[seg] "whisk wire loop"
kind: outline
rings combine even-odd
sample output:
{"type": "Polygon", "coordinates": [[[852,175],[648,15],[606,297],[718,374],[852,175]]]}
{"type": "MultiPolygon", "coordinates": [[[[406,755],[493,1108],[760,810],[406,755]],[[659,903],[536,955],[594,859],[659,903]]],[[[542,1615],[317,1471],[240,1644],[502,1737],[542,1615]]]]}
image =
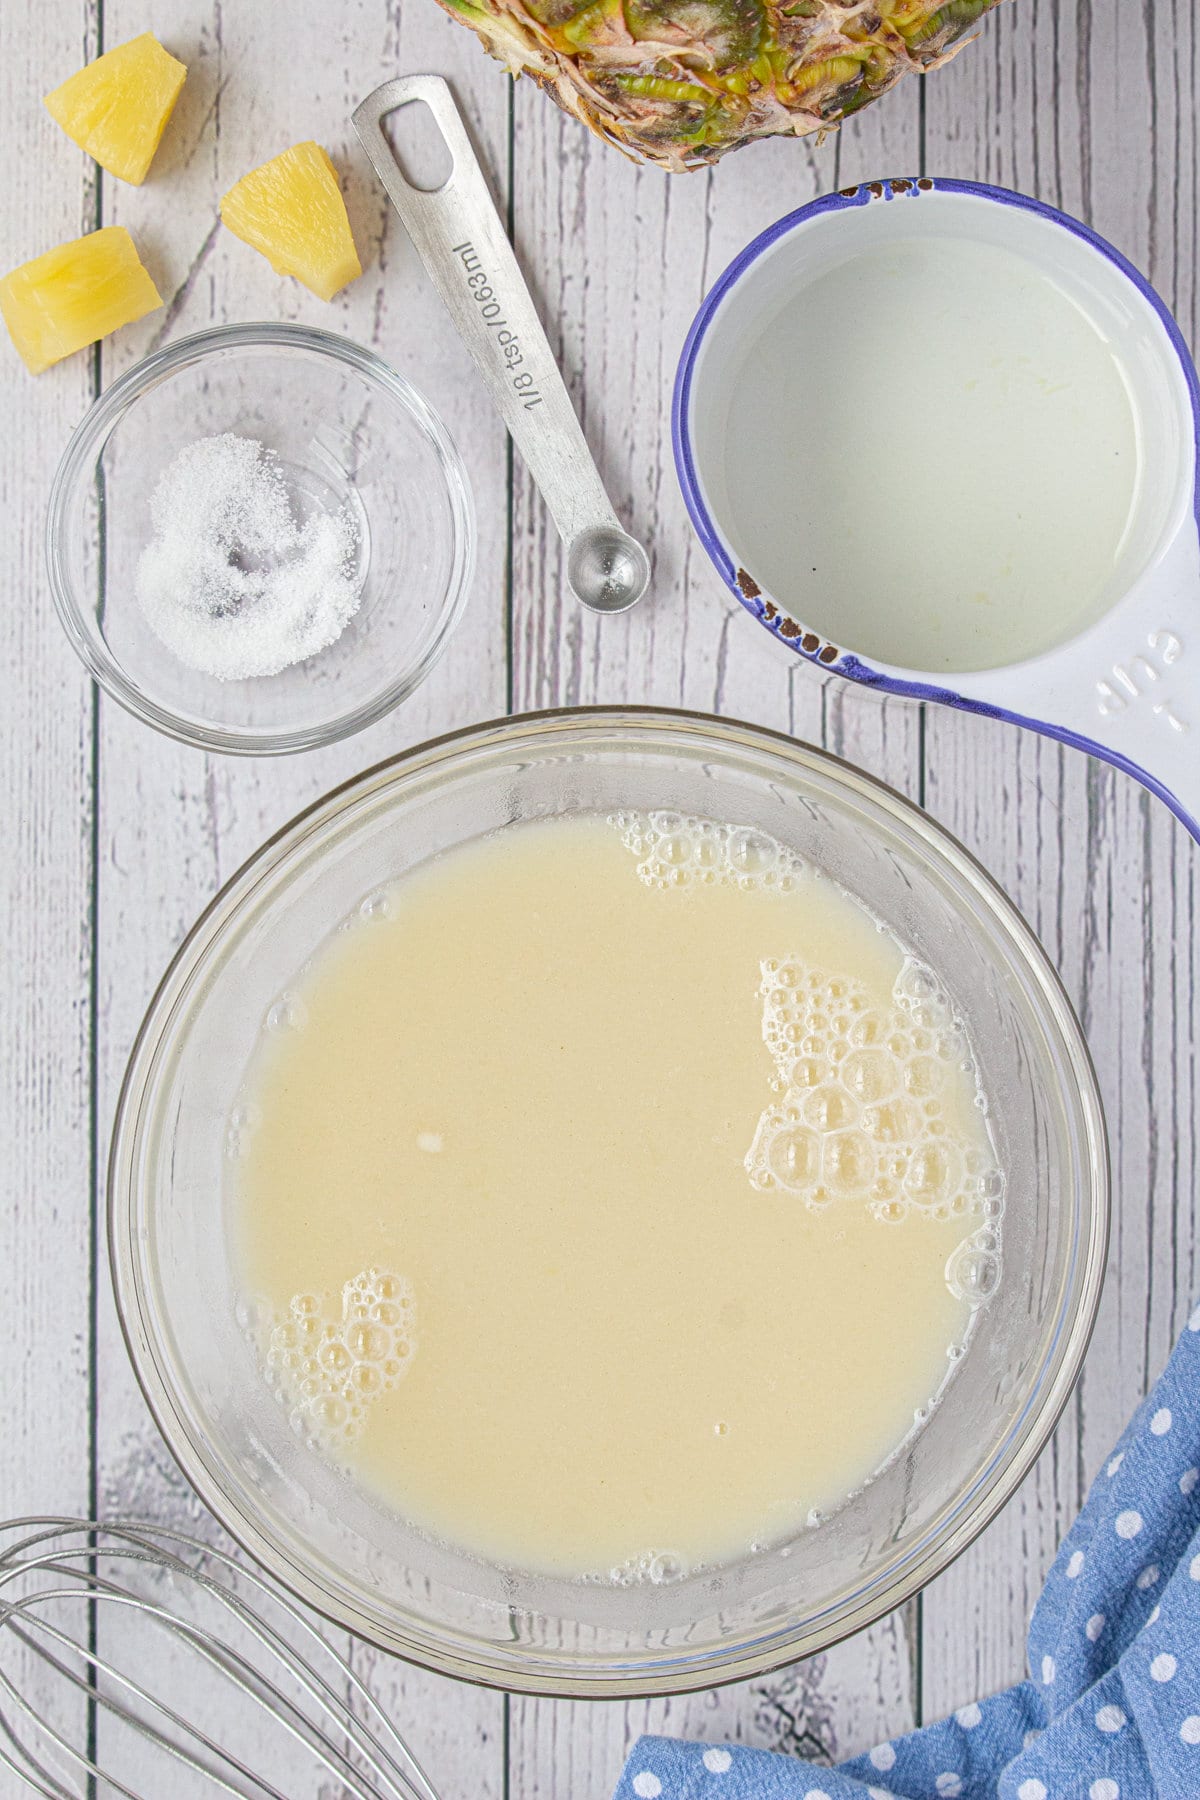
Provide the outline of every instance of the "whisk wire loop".
{"type": "MultiPolygon", "coordinates": [[[[230,1784],[216,1768],[198,1759],[143,1717],[138,1719],[117,1706],[93,1680],[85,1680],[56,1657],[28,1631],[10,1626],[18,1640],[87,1698],[136,1727],[146,1740],[157,1743],[164,1752],[197,1771],[235,1800],[289,1800],[287,1796],[262,1781],[228,1750],[224,1750],[201,1730],[93,1650],[84,1647],[68,1633],[35,1615],[27,1622],[39,1633],[87,1661],[87,1665],[139,1700],[238,1771],[259,1783],[256,1790],[230,1784]]],[[[21,1708],[68,1759],[96,1778],[103,1774],[88,1756],[77,1750],[67,1738],[34,1712],[1,1670],[0,1681],[21,1708]]],[[[12,1618],[44,1602],[79,1598],[79,1589],[44,1590],[31,1600],[14,1605],[0,1604],[0,1628],[11,1623],[12,1618]]],[[[139,1796],[110,1774],[104,1777],[113,1791],[139,1800],[139,1796]]]]}
{"type": "Polygon", "coordinates": [[[0,1524],[0,1547],[11,1533],[26,1533],[0,1549],[0,1656],[4,1641],[17,1642],[39,1666],[85,1700],[89,1719],[86,1750],[79,1747],[46,1708],[30,1699],[0,1664],[0,1766],[14,1770],[44,1800],[82,1800],[99,1790],[128,1800],[156,1800],[95,1761],[98,1719],[110,1718],[179,1769],[187,1768],[231,1800],[295,1800],[247,1762],[99,1649],[98,1611],[107,1606],[160,1629],[269,1717],[302,1749],[311,1767],[333,1776],[347,1800],[438,1800],[426,1775],[360,1675],[283,1588],[219,1548],[178,1529],[151,1524],[29,1518],[0,1524]],[[240,1647],[206,1620],[200,1623],[130,1585],[135,1577],[183,1588],[193,1609],[197,1601],[249,1640],[240,1647]],[[88,1629],[78,1637],[44,1612],[73,1604],[85,1607],[88,1629]],[[86,1778],[87,1790],[68,1785],[46,1758],[57,1756],[86,1778]]]}

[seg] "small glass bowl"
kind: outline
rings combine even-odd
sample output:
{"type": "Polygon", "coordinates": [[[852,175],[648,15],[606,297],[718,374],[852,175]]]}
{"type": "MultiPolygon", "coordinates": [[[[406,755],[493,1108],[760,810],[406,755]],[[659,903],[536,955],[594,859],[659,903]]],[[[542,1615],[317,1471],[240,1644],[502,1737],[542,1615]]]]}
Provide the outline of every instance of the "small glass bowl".
{"type": "Polygon", "coordinates": [[[68,638],[101,688],[136,717],[181,741],[228,753],[265,754],[321,747],[374,723],[409,695],[432,669],[464,607],[474,559],[474,514],[466,472],[446,429],[425,400],[375,354],[335,334],[290,324],[253,323],[220,327],[188,337],[152,354],[118,380],[93,406],[72,435],[53,482],[47,521],[48,571],[56,605],[68,638]],[[256,438],[276,454],[299,523],[315,509],[349,508],[358,530],[356,557],[363,585],[358,609],[336,641],[317,655],[272,676],[223,681],[187,666],[160,642],[144,616],[134,588],[138,557],[152,535],[150,502],[156,483],[178,451],[198,438],[228,432],[256,438]]]}

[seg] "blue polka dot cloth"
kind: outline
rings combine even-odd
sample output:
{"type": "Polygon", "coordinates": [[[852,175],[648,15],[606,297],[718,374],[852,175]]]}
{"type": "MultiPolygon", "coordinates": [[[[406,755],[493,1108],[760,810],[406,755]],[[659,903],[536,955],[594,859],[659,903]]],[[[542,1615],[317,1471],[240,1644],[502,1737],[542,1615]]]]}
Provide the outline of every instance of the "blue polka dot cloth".
{"type": "Polygon", "coordinates": [[[622,1775],[615,1800],[1200,1800],[1200,1309],[1198,1305],[1155,1390],[1139,1410],[1095,1481],[1082,1512],[1060,1549],[1033,1614],[1028,1637],[1029,1678],[999,1695],[964,1706],[949,1718],[879,1745],[836,1768],[819,1767],[769,1751],[650,1737],[639,1739],[622,1775]]]}

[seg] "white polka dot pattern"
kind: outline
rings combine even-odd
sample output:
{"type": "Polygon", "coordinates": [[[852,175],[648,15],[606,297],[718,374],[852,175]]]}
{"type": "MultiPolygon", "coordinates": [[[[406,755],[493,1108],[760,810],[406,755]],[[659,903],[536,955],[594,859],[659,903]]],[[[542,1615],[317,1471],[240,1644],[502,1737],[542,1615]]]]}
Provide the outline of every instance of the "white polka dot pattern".
{"type": "Polygon", "coordinates": [[[1165,1683],[1171,1681],[1176,1674],[1177,1664],[1175,1657],[1168,1653],[1164,1652],[1155,1656],[1150,1665],[1150,1676],[1156,1683],[1165,1683]]]}
{"type": "Polygon", "coordinates": [[[873,1767],[882,1772],[887,1772],[894,1766],[896,1759],[895,1751],[890,1743],[885,1742],[875,1746],[869,1753],[869,1759],[873,1767]]]}
{"type": "Polygon", "coordinates": [[[1173,1422],[1171,1410],[1164,1407],[1156,1411],[1150,1422],[1150,1432],[1156,1436],[1163,1436],[1170,1432],[1173,1422]]]}
{"type": "Polygon", "coordinates": [[[1126,1540],[1130,1540],[1137,1536],[1143,1529],[1143,1520],[1139,1512],[1133,1509],[1126,1509],[1118,1514],[1114,1526],[1117,1536],[1126,1540]]]}
{"type": "Polygon", "coordinates": [[[1200,1480],[1200,1468],[1191,1467],[1180,1476],[1178,1486],[1181,1493],[1185,1498],[1190,1497],[1200,1480]]]}
{"type": "Polygon", "coordinates": [[[728,1750],[718,1747],[711,1747],[705,1750],[702,1760],[705,1768],[712,1773],[727,1773],[732,1765],[732,1755],[728,1750]]]}
{"type": "Polygon", "coordinates": [[[1083,1552],[1076,1550],[1069,1559],[1066,1569],[1066,1575],[1068,1579],[1076,1580],[1084,1568],[1085,1558],[1083,1552]]]}
{"type": "Polygon", "coordinates": [[[638,1796],[638,1800],[655,1800],[662,1794],[662,1787],[658,1777],[648,1771],[643,1771],[634,1776],[632,1784],[634,1793],[638,1796]]]}
{"type": "Polygon", "coordinates": [[[1042,1657],[1041,1668],[1041,1680],[1044,1685],[1049,1685],[1054,1682],[1056,1674],[1056,1666],[1054,1658],[1048,1654],[1042,1657]]]}
{"type": "Polygon", "coordinates": [[[977,1727],[981,1721],[982,1715],[980,1707],[973,1702],[955,1711],[955,1719],[964,1730],[971,1730],[977,1727]]]}
{"type": "Polygon", "coordinates": [[[1117,1705],[1109,1703],[1102,1706],[1095,1715],[1096,1726],[1103,1733],[1114,1734],[1120,1731],[1127,1721],[1124,1711],[1117,1705]]]}
{"type": "Polygon", "coordinates": [[[1044,1783],[1036,1778],[1029,1778],[1021,1782],[1017,1789],[1017,1800],[1047,1800],[1047,1789],[1044,1783]]]}
{"type": "Polygon", "coordinates": [[[1089,1800],[1120,1800],[1120,1791],[1117,1781],[1107,1777],[1101,1777],[1091,1784],[1089,1791],[1089,1800]]]}
{"type": "Polygon", "coordinates": [[[1087,1638],[1094,1643],[1099,1639],[1105,1627],[1106,1619],[1104,1613],[1096,1613],[1089,1618],[1084,1628],[1087,1638]]]}
{"type": "Polygon", "coordinates": [[[936,1792],[944,1800],[955,1800],[962,1794],[962,1781],[960,1776],[956,1773],[948,1771],[939,1774],[936,1778],[935,1783],[936,1792]]]}
{"type": "Polygon", "coordinates": [[[1182,1722],[1179,1735],[1185,1744],[1194,1745],[1200,1744],[1200,1715],[1191,1715],[1182,1722]]]}
{"type": "Polygon", "coordinates": [[[1156,1583],[1160,1576],[1160,1570],[1158,1564],[1149,1564],[1137,1576],[1135,1585],[1140,1590],[1145,1591],[1156,1583]]]}

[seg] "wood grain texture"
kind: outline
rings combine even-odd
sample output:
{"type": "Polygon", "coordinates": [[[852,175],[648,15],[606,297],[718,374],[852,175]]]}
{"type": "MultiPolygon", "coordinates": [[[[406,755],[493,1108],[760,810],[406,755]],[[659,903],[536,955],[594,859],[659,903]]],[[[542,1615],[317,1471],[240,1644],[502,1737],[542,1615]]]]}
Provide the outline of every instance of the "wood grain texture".
{"type": "Polygon", "coordinates": [[[0,214],[0,267],[102,221],[129,225],[168,302],[161,312],[33,382],[4,354],[0,502],[9,523],[1,575],[10,628],[0,732],[6,919],[3,1014],[4,1206],[0,1221],[0,1308],[23,1321],[29,1352],[0,1366],[8,1435],[4,1510],[133,1511],[197,1523],[199,1509],[147,1418],[115,1325],[99,1237],[101,1164],[127,1049],[162,965],[213,891],[268,832],[335,781],[409,742],[511,707],[648,701],[737,714],[824,744],[926,802],[999,876],[1059,963],[1093,1044],[1112,1129],[1117,1204],[1107,1294],[1084,1376],[1050,1448],[1002,1519],[919,1602],[824,1656],[756,1682],[679,1701],[592,1706],[489,1696],[359,1653],[450,1800],[603,1800],[631,1741],[644,1729],[739,1739],[815,1756],[845,1756],[1021,1673],[1025,1619],[1049,1559],[1110,1441],[1162,1362],[1195,1289],[1197,874],[1195,848],[1162,808],[1124,779],[1056,746],[985,722],[879,699],[796,663],[733,605],[689,531],[672,466],[666,413],[677,353],[700,296],[752,232],[824,189],[876,175],[930,170],[1017,185],[1084,214],[1148,271],[1197,341],[1197,24],[1193,0],[1024,0],[989,17],[979,41],[924,87],[914,81],[825,143],[763,144],[690,178],[630,167],[521,83],[516,89],[429,0],[188,7],[179,0],[104,0],[104,45],[152,28],[192,71],[151,179],[141,191],[101,179],[44,115],[39,94],[100,47],[97,0],[12,1],[0,11],[0,113],[24,174],[0,214]],[[155,345],[222,319],[295,317],[372,343],[449,419],[475,485],[481,543],[468,616],[440,669],[397,716],[343,746],[295,760],[227,761],[166,743],[93,694],[61,637],[42,576],[41,523],[48,480],[64,440],[94,392],[155,345]],[[347,118],[354,102],[390,73],[421,67],[452,76],[502,203],[510,204],[517,248],[618,509],[656,557],[653,597],[624,619],[596,620],[565,595],[558,541],[355,144],[347,118]],[[309,135],[324,141],[342,170],[366,274],[327,309],[215,225],[215,200],[246,168],[309,135]]]}
{"type": "MultiPolygon", "coordinates": [[[[23,1455],[3,1461],[5,1506],[86,1506],[89,1385],[89,1206],[91,1147],[89,979],[91,966],[92,792],[90,782],[92,707],[89,685],[60,633],[43,572],[45,501],[60,445],[93,396],[94,372],[86,356],[52,372],[34,399],[28,375],[7,348],[0,369],[0,403],[6,423],[0,472],[7,676],[0,714],[0,896],[6,927],[0,1125],[4,1145],[0,1253],[4,1314],[43,1326],[20,1334],[22,1349],[0,1373],[6,1433],[23,1455]],[[19,1494],[14,1485],[23,1461],[28,1472],[19,1494]]],[[[82,9],[43,26],[33,4],[6,8],[0,35],[0,112],[36,149],[37,177],[17,188],[0,218],[0,266],[6,269],[95,223],[95,181],[77,156],[67,156],[16,51],[23,39],[41,34],[48,57],[78,59],[89,39],[91,19],[82,9]]]]}
{"type": "MultiPolygon", "coordinates": [[[[1023,1625],[1057,1545],[1117,1433],[1163,1363],[1183,1320],[1196,1281],[1196,848],[1170,814],[1135,783],[1075,753],[1000,725],[930,709],[926,737],[926,803],[983,859],[1023,909],[1062,971],[1095,1056],[1110,1127],[1115,1205],[1107,1287],[1085,1371],[1051,1445],[1001,1518],[924,1597],[924,1701],[930,1717],[1023,1673],[1023,1625]]],[[[1191,5],[1144,8],[1059,0],[1054,5],[1000,10],[976,51],[927,91],[926,154],[929,171],[976,176],[1024,189],[1081,214],[1148,273],[1177,311],[1184,333],[1196,344],[1197,158],[1197,25],[1191,5]]]]}
{"type": "MultiPolygon", "coordinates": [[[[0,517],[5,522],[0,574],[5,630],[4,683],[0,711],[0,915],[5,920],[0,1077],[0,1312],[11,1350],[0,1365],[0,1415],[4,1420],[4,1448],[0,1455],[0,1515],[91,1510],[92,1031],[91,1026],[93,823],[91,690],[55,618],[44,574],[44,505],[60,445],[94,396],[96,371],[86,355],[48,374],[35,397],[30,379],[6,344],[0,362],[0,414],[6,422],[0,459],[0,517]]],[[[22,143],[33,146],[30,178],[15,185],[0,213],[0,269],[7,269],[94,225],[97,199],[91,172],[63,143],[30,84],[24,44],[40,38],[48,57],[73,63],[94,43],[92,14],[80,7],[45,20],[38,4],[15,1],[0,12],[0,114],[22,143]]],[[[39,1672],[11,1660],[6,1664],[38,1700],[46,1690],[39,1672]]]]}

